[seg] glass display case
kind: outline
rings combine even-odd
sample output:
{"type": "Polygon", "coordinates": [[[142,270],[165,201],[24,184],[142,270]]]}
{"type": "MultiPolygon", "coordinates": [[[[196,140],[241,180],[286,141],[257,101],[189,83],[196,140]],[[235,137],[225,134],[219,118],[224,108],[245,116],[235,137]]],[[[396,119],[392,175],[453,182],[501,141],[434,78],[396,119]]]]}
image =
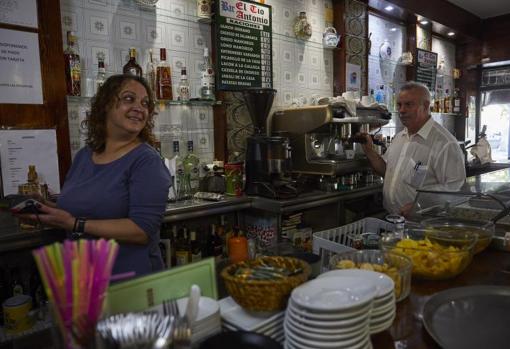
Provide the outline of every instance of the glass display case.
{"type": "Polygon", "coordinates": [[[456,192],[425,190],[418,190],[413,209],[405,225],[410,226],[422,226],[427,219],[443,217],[452,221],[468,221],[471,226],[485,227],[494,226],[495,233],[492,242],[492,246],[510,251],[510,199],[510,169],[503,170],[468,178],[466,183],[460,191],[456,192]]]}

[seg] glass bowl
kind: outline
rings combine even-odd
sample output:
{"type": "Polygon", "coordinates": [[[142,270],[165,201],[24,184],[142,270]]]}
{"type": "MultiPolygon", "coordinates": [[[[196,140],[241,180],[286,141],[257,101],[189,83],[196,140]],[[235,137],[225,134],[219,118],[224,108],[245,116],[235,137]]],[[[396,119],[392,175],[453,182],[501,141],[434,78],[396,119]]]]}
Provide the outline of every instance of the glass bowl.
{"type": "Polygon", "coordinates": [[[402,236],[392,233],[384,235],[381,240],[381,248],[385,251],[392,252],[406,256],[410,258],[413,264],[412,273],[414,277],[431,280],[442,280],[451,278],[457,276],[468,266],[472,259],[477,238],[476,233],[456,233],[441,231],[433,229],[417,229],[407,229],[402,236]]]}
{"type": "Polygon", "coordinates": [[[330,270],[339,269],[366,269],[384,273],[393,279],[395,286],[395,296],[397,302],[406,298],[410,292],[412,261],[407,257],[390,252],[386,252],[379,250],[356,250],[334,255],[329,259],[329,266],[330,270]]]}
{"type": "Polygon", "coordinates": [[[488,222],[484,222],[462,219],[441,217],[439,218],[433,218],[424,220],[421,225],[427,229],[431,228],[437,230],[458,234],[473,233],[477,234],[478,240],[475,246],[474,254],[480,253],[490,244],[495,233],[494,223],[488,222]]]}

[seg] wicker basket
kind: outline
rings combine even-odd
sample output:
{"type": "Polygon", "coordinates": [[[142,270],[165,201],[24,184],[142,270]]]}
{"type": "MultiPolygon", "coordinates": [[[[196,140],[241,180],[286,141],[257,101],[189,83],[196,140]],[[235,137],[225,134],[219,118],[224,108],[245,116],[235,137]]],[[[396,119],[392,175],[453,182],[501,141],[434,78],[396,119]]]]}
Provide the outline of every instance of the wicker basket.
{"type": "Polygon", "coordinates": [[[299,259],[290,257],[270,256],[258,258],[254,260],[241,262],[229,266],[223,269],[221,274],[228,292],[237,303],[244,308],[251,311],[274,311],[284,309],[287,304],[287,300],[290,294],[293,289],[307,280],[311,270],[309,264],[299,259]],[[276,280],[247,280],[232,276],[239,267],[254,267],[263,264],[278,267],[284,267],[290,270],[301,268],[302,272],[295,275],[276,280]]]}

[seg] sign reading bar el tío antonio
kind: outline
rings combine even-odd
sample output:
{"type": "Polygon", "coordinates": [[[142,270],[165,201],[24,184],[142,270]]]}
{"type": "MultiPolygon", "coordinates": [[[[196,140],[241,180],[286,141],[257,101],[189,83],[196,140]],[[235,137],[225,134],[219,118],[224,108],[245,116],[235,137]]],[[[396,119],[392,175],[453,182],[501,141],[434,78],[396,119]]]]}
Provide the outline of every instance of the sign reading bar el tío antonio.
{"type": "Polygon", "coordinates": [[[270,6],[249,1],[231,0],[217,0],[216,5],[216,28],[215,32],[217,73],[217,85],[219,90],[240,90],[248,88],[272,88],[272,10],[270,6]]]}

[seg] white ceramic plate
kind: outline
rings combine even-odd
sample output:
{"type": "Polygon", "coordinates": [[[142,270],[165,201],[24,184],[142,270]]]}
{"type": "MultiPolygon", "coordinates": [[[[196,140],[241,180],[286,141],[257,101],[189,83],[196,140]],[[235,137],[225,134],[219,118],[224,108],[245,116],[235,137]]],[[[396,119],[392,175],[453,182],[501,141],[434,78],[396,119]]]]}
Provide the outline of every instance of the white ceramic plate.
{"type": "Polygon", "coordinates": [[[389,313],[383,317],[378,318],[374,319],[370,319],[370,323],[371,327],[377,327],[388,322],[389,321],[393,321],[396,315],[395,311],[391,313],[389,313]]]}
{"type": "Polygon", "coordinates": [[[255,331],[268,325],[270,325],[280,320],[284,316],[284,311],[270,312],[249,312],[245,310],[234,301],[231,297],[220,299],[219,304],[221,313],[221,317],[226,321],[240,329],[248,331],[255,331]]]}
{"type": "Polygon", "coordinates": [[[346,341],[355,337],[358,337],[369,331],[369,326],[363,323],[361,327],[355,328],[339,328],[336,333],[324,334],[318,334],[304,328],[300,325],[298,326],[289,316],[285,321],[285,325],[289,331],[293,332],[296,335],[307,340],[324,341],[328,342],[333,341],[346,341]]]}
{"type": "Polygon", "coordinates": [[[297,304],[291,299],[289,299],[288,308],[292,308],[295,313],[312,320],[325,321],[337,321],[351,318],[358,317],[371,311],[373,302],[369,302],[355,308],[340,311],[336,313],[313,312],[308,309],[301,307],[297,304]]]}
{"type": "Polygon", "coordinates": [[[370,317],[370,313],[368,312],[365,313],[356,317],[346,319],[337,321],[323,321],[311,320],[307,318],[294,313],[293,309],[288,309],[287,316],[292,316],[294,320],[302,323],[306,325],[316,327],[314,328],[332,329],[336,329],[336,328],[352,326],[364,321],[369,321],[370,317]]]}
{"type": "Polygon", "coordinates": [[[369,337],[368,329],[366,329],[365,333],[358,337],[354,337],[351,339],[343,341],[320,341],[308,340],[297,336],[293,333],[285,325],[285,333],[286,339],[290,341],[295,346],[299,348],[304,348],[308,349],[313,348],[322,348],[327,349],[331,348],[338,349],[342,349],[346,348],[351,349],[363,348],[366,344],[369,337]]]}
{"type": "Polygon", "coordinates": [[[291,297],[298,305],[313,311],[330,313],[353,308],[373,300],[376,294],[376,288],[373,282],[365,278],[344,276],[346,277],[327,277],[315,279],[295,288],[292,292],[291,297]]]}
{"type": "Polygon", "coordinates": [[[372,319],[380,317],[384,317],[386,314],[395,312],[396,307],[395,304],[390,303],[386,305],[381,307],[376,308],[372,308],[371,317],[372,319]]]}
{"type": "MultiPolygon", "coordinates": [[[[197,316],[195,322],[199,323],[212,316],[216,313],[220,311],[220,307],[217,301],[211,298],[202,296],[199,301],[199,307],[197,316]]],[[[180,314],[185,314],[188,301],[188,296],[177,300],[177,304],[179,308],[180,314]]]]}
{"type": "Polygon", "coordinates": [[[384,296],[380,297],[374,299],[374,307],[391,302],[396,303],[395,293],[391,293],[384,296]]]}
{"type": "Polygon", "coordinates": [[[376,298],[383,297],[389,294],[394,292],[394,281],[388,276],[382,273],[369,270],[359,269],[337,269],[319,275],[318,278],[329,277],[342,277],[346,276],[366,278],[370,280],[376,287],[377,291],[376,298]]]}
{"type": "Polygon", "coordinates": [[[353,324],[349,324],[345,326],[339,326],[332,328],[327,328],[320,326],[315,326],[311,325],[308,321],[303,322],[296,319],[293,315],[289,313],[289,314],[285,319],[297,329],[302,331],[306,331],[318,335],[337,335],[349,333],[360,329],[365,327],[369,324],[369,320],[365,318],[358,322],[353,324]]]}

